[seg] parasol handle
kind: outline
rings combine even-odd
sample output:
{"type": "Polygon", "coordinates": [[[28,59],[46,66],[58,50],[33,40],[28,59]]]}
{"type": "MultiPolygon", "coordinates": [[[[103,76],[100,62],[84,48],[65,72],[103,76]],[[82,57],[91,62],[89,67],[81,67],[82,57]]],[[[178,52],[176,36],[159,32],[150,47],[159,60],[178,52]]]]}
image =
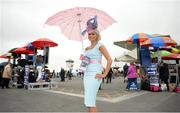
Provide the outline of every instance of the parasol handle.
{"type": "Polygon", "coordinates": [[[84,54],[84,49],[83,38],[81,34],[82,30],[81,29],[81,23],[80,25],[81,20],[79,18],[78,22],[79,26],[80,36],[82,43],[81,41],[82,46],[82,50],[84,54]]]}

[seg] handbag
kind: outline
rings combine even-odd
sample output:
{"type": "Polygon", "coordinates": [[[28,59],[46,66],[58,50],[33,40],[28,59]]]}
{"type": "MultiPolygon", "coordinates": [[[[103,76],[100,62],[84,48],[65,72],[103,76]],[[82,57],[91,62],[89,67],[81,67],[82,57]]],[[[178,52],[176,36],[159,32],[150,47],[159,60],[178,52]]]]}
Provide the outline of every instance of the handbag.
{"type": "Polygon", "coordinates": [[[90,58],[86,56],[82,55],[81,56],[80,58],[81,62],[79,70],[83,72],[85,71],[87,66],[90,62],[90,58]]]}

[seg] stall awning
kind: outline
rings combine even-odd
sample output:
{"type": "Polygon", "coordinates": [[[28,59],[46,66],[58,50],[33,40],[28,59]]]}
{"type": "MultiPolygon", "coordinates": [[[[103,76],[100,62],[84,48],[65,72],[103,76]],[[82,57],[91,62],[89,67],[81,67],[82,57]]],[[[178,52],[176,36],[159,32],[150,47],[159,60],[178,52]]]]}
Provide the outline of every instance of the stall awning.
{"type": "Polygon", "coordinates": [[[136,44],[128,44],[127,41],[117,41],[113,43],[115,44],[113,45],[116,45],[123,48],[130,50],[132,50],[136,48],[136,44]]]}

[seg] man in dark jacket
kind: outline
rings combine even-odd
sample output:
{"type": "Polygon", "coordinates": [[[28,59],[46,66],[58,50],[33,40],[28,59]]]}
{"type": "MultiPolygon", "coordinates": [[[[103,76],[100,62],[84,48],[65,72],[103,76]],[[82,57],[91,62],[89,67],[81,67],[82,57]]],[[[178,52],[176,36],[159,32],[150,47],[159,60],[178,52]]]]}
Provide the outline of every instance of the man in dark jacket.
{"type": "Polygon", "coordinates": [[[160,82],[160,86],[161,88],[161,84],[164,82],[166,84],[168,92],[169,90],[168,80],[169,78],[169,73],[168,64],[164,63],[160,63],[162,64],[159,66],[159,76],[160,82]]]}
{"type": "Polygon", "coordinates": [[[125,78],[126,78],[129,66],[126,64],[123,66],[123,70],[124,80],[124,84],[125,82],[125,78]]]}
{"type": "Polygon", "coordinates": [[[62,67],[60,73],[61,81],[65,81],[65,71],[62,67]]]}

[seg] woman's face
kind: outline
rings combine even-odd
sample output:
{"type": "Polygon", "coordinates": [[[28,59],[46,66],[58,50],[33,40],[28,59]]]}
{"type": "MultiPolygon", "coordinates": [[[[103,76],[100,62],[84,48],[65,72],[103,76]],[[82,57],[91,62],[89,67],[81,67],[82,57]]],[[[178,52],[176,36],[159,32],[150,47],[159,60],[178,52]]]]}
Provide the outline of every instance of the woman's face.
{"type": "Polygon", "coordinates": [[[92,42],[93,41],[97,41],[98,36],[97,35],[95,32],[90,32],[92,33],[88,33],[88,39],[92,42]]]}

